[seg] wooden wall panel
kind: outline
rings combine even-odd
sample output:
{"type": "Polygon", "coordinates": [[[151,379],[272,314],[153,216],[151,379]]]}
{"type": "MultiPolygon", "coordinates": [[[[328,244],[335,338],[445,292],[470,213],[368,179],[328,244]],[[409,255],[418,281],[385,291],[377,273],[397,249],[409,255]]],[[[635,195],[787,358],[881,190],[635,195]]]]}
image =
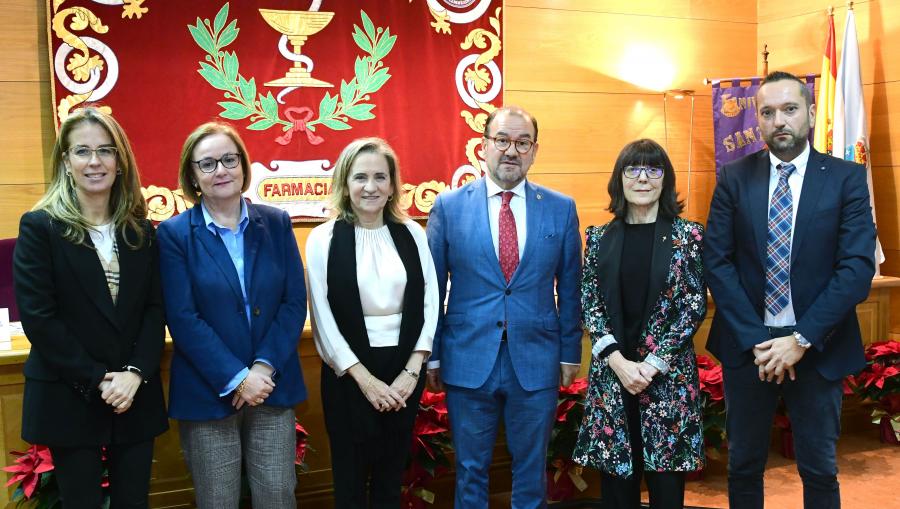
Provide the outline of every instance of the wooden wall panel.
{"type": "Polygon", "coordinates": [[[41,64],[47,60],[47,42],[45,16],[46,11],[45,6],[46,0],[4,0],[0,20],[0,36],[3,42],[3,50],[0,56],[3,71],[0,75],[0,81],[32,81],[47,80],[46,64],[40,66],[35,57],[42,58],[41,64]]]}
{"type": "Polygon", "coordinates": [[[0,211],[2,211],[3,219],[0,223],[0,238],[5,238],[16,237],[18,234],[18,225],[19,219],[23,213],[31,209],[44,192],[44,183],[36,184],[6,185],[0,186],[0,211]]]}
{"type": "MultiPolygon", "coordinates": [[[[873,185],[873,192],[875,199],[875,209],[879,238],[884,250],[900,250],[900,227],[897,222],[900,218],[900,208],[898,208],[898,196],[900,196],[900,166],[893,167],[877,167],[872,169],[873,185]]],[[[890,275],[899,275],[899,272],[890,275]]]]}
{"type": "Polygon", "coordinates": [[[897,115],[897,109],[900,105],[900,75],[894,81],[864,85],[865,103],[869,127],[871,159],[873,167],[886,166],[900,166],[900,115],[897,115]]]}
{"type": "Polygon", "coordinates": [[[516,7],[509,5],[505,12],[504,63],[505,90],[534,90],[580,92],[635,92],[649,89],[659,91],[677,88],[698,89],[704,77],[751,73],[755,67],[755,24],[743,23],[584,11],[516,7]]]}
{"type": "Polygon", "coordinates": [[[52,144],[45,146],[45,140],[52,140],[55,136],[51,123],[42,121],[42,113],[50,113],[41,90],[42,82],[8,81],[0,83],[0,104],[4,105],[4,117],[0,125],[0,140],[3,140],[3,148],[0,152],[0,193],[4,184],[26,184],[41,183],[45,181],[44,171],[45,159],[49,154],[52,144]]]}
{"type": "MultiPolygon", "coordinates": [[[[533,171],[543,173],[579,173],[611,170],[620,151],[625,144],[639,138],[651,138],[666,147],[677,171],[686,171],[688,166],[688,139],[690,135],[690,97],[683,100],[668,99],[664,105],[663,94],[623,94],[526,91],[510,91],[506,93],[506,104],[516,104],[533,113],[539,121],[539,137],[540,147],[533,171]]],[[[694,105],[693,150],[690,169],[702,171],[714,171],[714,160],[712,140],[711,100],[709,96],[697,96],[694,105]]]]}
{"type": "Polygon", "coordinates": [[[507,0],[505,4],[506,8],[517,7],[527,7],[550,10],[561,10],[620,14],[639,15],[655,17],[698,19],[756,24],[756,2],[723,2],[719,0],[680,0],[656,1],[610,0],[507,0]]]}
{"type": "Polygon", "coordinates": [[[3,49],[0,53],[0,102],[5,108],[0,124],[0,138],[2,145],[0,152],[0,210],[4,213],[0,223],[0,238],[15,237],[18,232],[18,220],[22,213],[30,209],[44,191],[45,173],[45,161],[54,137],[49,100],[45,6],[44,0],[3,0],[3,13],[0,17],[0,39],[3,49]]]}
{"type": "MultiPolygon", "coordinates": [[[[847,7],[845,1],[823,0],[794,0],[789,2],[774,0],[758,0],[757,5],[758,23],[782,22],[814,12],[826,13],[829,6],[834,6],[836,20],[839,16],[842,21],[847,7]]],[[[854,7],[857,11],[863,8],[865,4],[883,2],[883,0],[861,0],[853,2],[854,7]]],[[[889,3],[892,0],[885,0],[889,3]]]]}
{"type": "MultiPolygon", "coordinates": [[[[842,49],[846,11],[845,3],[828,0],[805,0],[801,2],[786,2],[778,0],[759,0],[761,17],[758,27],[757,52],[762,51],[763,45],[768,44],[770,70],[783,69],[799,73],[820,72],[827,27],[826,11],[829,5],[835,5],[835,30],[837,55],[839,60],[842,49]],[[779,5],[778,13],[784,11],[788,17],[762,18],[763,7],[779,5]]],[[[862,83],[867,84],[900,80],[900,60],[896,56],[900,50],[900,38],[897,34],[900,29],[900,2],[893,1],[873,0],[868,2],[855,2],[854,7],[859,48],[862,83]]]]}

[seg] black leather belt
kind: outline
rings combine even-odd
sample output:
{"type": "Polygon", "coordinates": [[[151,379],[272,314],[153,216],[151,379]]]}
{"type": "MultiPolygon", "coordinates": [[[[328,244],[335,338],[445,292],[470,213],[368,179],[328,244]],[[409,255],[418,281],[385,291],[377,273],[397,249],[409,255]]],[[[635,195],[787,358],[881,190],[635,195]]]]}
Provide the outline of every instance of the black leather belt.
{"type": "Polygon", "coordinates": [[[788,336],[792,335],[794,333],[794,329],[791,327],[767,327],[768,332],[770,338],[774,338],[788,336]]]}

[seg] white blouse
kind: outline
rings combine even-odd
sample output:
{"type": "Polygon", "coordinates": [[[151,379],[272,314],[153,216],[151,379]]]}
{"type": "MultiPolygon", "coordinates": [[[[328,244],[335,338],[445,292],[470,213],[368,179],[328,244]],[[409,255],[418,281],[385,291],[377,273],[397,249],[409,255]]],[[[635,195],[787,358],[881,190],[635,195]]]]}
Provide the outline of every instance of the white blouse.
{"type": "MultiPolygon", "coordinates": [[[[355,226],[355,244],[359,293],[369,341],[372,347],[398,346],[402,312],[402,304],[407,278],[406,271],[386,225],[376,230],[355,226]]],[[[328,255],[335,221],[331,220],[311,230],[306,245],[306,263],[308,275],[312,330],[316,347],[320,356],[340,377],[359,360],[340,332],[329,304],[327,275],[328,255]]],[[[413,350],[430,352],[437,322],[438,292],[435,270],[423,228],[409,219],[404,223],[410,231],[416,243],[422,267],[425,287],[424,325],[413,350]]]]}
{"type": "Polygon", "coordinates": [[[112,260],[114,239],[115,233],[113,227],[113,223],[106,223],[108,224],[94,226],[88,229],[88,233],[95,248],[99,255],[108,263],[112,260]]]}

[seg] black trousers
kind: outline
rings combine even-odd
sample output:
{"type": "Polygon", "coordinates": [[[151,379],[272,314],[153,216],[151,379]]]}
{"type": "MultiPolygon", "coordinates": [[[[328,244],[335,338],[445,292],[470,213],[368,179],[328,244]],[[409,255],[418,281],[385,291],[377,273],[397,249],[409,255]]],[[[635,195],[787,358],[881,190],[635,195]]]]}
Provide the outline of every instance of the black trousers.
{"type": "MultiPolygon", "coordinates": [[[[55,476],[59,487],[61,501],[63,509],[93,509],[102,507],[103,496],[101,485],[103,471],[101,447],[78,448],[58,447],[51,447],[50,451],[53,459],[55,476]]],[[[107,446],[108,470],[110,489],[110,509],[146,509],[148,505],[148,497],[154,441],[150,440],[131,444],[115,444],[107,446]]]]}
{"type": "Polygon", "coordinates": [[[632,454],[633,475],[629,478],[616,477],[601,471],[601,485],[602,507],[606,509],[640,509],[641,487],[642,474],[646,478],[649,494],[650,509],[682,509],[684,504],[685,476],[683,472],[644,472],[643,451],[640,423],[640,412],[637,398],[623,390],[623,396],[632,454]]]}
{"type": "MultiPolygon", "coordinates": [[[[415,391],[406,401],[407,407],[394,414],[377,414],[361,394],[349,374],[337,379],[330,367],[323,363],[321,377],[321,391],[325,421],[331,452],[333,483],[336,509],[400,509],[402,478],[409,454],[415,416],[424,386],[424,376],[420,379],[415,391]]],[[[387,357],[391,355],[391,347],[376,348],[377,355],[387,357]]]]}
{"type": "Polygon", "coordinates": [[[836,445],[840,432],[840,420],[842,400],[842,381],[825,380],[805,357],[795,366],[796,380],[790,381],[786,375],[782,385],[771,382],[761,382],[758,377],[758,367],[750,361],[739,368],[723,368],[726,409],[726,429],[729,442],[728,473],[729,504],[732,509],[762,509],[764,505],[764,472],[770,444],[770,433],[779,395],[784,399],[792,426],[797,465],[803,486],[803,507],[807,509],[840,509],[840,495],[837,477],[836,445]]]}
{"type": "Polygon", "coordinates": [[[329,429],[335,502],[335,509],[399,509],[401,505],[401,491],[402,477],[410,446],[411,434],[398,431],[376,439],[357,443],[350,434],[340,432],[345,430],[329,429]]]}

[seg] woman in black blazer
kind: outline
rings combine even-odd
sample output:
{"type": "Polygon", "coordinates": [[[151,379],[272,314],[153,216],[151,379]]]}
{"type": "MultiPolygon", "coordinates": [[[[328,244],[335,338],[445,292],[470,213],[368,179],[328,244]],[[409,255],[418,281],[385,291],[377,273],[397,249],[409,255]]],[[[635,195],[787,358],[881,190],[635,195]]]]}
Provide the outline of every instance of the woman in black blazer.
{"type": "Polygon", "coordinates": [[[164,316],[158,270],[157,246],[141,192],[138,172],[128,139],[116,120],[96,108],[85,108],[72,113],[63,123],[51,155],[52,182],[33,210],[22,216],[14,257],[14,285],[23,327],[32,347],[24,368],[25,383],[22,429],[23,440],[49,446],[64,508],[96,508],[102,505],[101,479],[103,472],[101,446],[107,450],[111,508],[146,508],[154,438],[168,428],[158,368],[164,343],[164,316]]]}

